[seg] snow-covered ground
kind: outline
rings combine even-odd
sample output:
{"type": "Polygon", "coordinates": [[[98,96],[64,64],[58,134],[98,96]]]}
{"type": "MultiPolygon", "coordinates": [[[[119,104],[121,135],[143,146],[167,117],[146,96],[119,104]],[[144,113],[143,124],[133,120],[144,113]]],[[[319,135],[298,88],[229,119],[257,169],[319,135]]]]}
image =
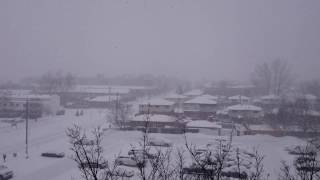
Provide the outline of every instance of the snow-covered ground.
{"type": "MultiPolygon", "coordinates": [[[[8,157],[5,164],[13,170],[15,175],[14,180],[64,180],[73,178],[78,179],[79,173],[75,164],[70,158],[71,153],[69,149],[68,139],[65,134],[66,128],[70,127],[74,124],[78,124],[88,129],[88,130],[102,124],[106,123],[106,111],[102,110],[93,110],[85,110],[83,116],[75,117],[75,110],[67,110],[66,115],[62,116],[48,117],[41,119],[36,122],[30,121],[29,148],[29,159],[25,159],[25,133],[24,124],[19,124],[17,128],[8,128],[0,129],[0,153],[6,153],[8,157]],[[47,151],[51,151],[66,152],[66,157],[61,159],[47,158],[41,157],[40,154],[47,151]],[[15,152],[19,154],[15,159],[11,154],[15,152]]],[[[256,135],[254,136],[242,136],[233,138],[234,144],[245,148],[258,147],[261,153],[265,155],[265,167],[271,176],[269,179],[274,179],[279,171],[280,163],[281,160],[292,161],[293,157],[287,154],[284,148],[290,145],[297,145],[303,141],[292,137],[275,137],[264,135],[256,135]]],[[[107,130],[104,134],[103,144],[105,157],[111,160],[120,153],[126,155],[131,146],[138,144],[141,137],[141,132],[131,131],[126,132],[114,130],[107,130]]],[[[214,141],[215,136],[202,134],[188,134],[187,136],[190,143],[201,146],[214,141]]],[[[169,140],[173,143],[174,147],[184,147],[184,135],[158,134],[152,134],[152,136],[160,136],[169,140]]]]}

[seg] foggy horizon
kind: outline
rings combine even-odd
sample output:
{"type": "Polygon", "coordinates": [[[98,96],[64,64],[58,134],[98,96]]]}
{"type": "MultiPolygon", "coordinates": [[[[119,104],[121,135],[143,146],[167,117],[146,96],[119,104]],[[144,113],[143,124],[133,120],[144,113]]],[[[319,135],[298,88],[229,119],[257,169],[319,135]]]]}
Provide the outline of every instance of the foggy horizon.
{"type": "Polygon", "coordinates": [[[146,74],[165,75],[188,79],[237,80],[249,80],[255,65],[264,62],[280,58],[289,62],[298,79],[311,79],[319,77],[320,61],[320,40],[319,1],[301,1],[295,0],[275,1],[214,1],[204,0],[200,1],[180,0],[151,1],[145,0],[130,1],[126,0],[109,0],[101,1],[71,0],[46,1],[36,0],[28,2],[2,0],[0,4],[0,20],[1,24],[0,33],[0,81],[16,80],[29,76],[38,76],[44,73],[60,71],[73,73],[79,76],[93,76],[99,73],[109,76],[124,74],[146,74]]]}
{"type": "Polygon", "coordinates": [[[0,180],[178,180],[320,180],[320,0],[26,0],[0,0],[0,180]]]}

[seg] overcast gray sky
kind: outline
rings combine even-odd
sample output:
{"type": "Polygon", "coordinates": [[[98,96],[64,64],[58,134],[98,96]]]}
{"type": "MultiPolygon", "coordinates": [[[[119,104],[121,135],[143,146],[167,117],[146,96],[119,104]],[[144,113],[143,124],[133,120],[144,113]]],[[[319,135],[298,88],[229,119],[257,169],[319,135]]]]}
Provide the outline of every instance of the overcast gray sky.
{"type": "Polygon", "coordinates": [[[247,79],[255,64],[281,57],[290,62],[300,78],[317,78],[320,74],[320,0],[314,0],[219,0],[70,0],[0,0],[0,80],[16,79],[24,76],[37,75],[50,71],[69,71],[79,75],[94,75],[98,73],[109,75],[125,73],[150,73],[174,75],[181,77],[216,79],[247,79]]]}

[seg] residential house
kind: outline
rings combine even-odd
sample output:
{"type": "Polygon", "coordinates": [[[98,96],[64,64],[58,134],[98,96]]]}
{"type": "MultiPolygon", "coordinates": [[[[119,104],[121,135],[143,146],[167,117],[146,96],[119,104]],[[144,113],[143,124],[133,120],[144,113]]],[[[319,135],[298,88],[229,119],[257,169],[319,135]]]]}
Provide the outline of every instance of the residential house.
{"type": "Polygon", "coordinates": [[[0,101],[0,117],[19,117],[24,116],[28,111],[29,117],[36,118],[40,117],[44,114],[53,114],[55,115],[61,109],[59,96],[55,95],[48,95],[20,94],[16,95],[14,94],[10,94],[12,95],[5,96],[1,96],[0,101]]]}
{"type": "Polygon", "coordinates": [[[235,105],[227,107],[228,115],[230,118],[235,119],[257,119],[263,117],[263,113],[262,108],[261,108],[257,106],[245,104],[237,104],[239,105],[235,105]]]}
{"type": "Polygon", "coordinates": [[[233,105],[238,104],[248,104],[250,102],[250,98],[246,96],[240,95],[235,95],[237,96],[232,96],[228,98],[228,100],[229,104],[233,105]]]}
{"type": "Polygon", "coordinates": [[[144,103],[139,104],[139,114],[173,114],[174,112],[174,102],[163,99],[151,99],[153,100],[142,102],[144,103]]]}
{"type": "Polygon", "coordinates": [[[190,117],[194,119],[206,119],[210,116],[215,114],[218,108],[217,101],[210,99],[204,96],[198,96],[183,103],[183,110],[185,115],[190,117]]]}

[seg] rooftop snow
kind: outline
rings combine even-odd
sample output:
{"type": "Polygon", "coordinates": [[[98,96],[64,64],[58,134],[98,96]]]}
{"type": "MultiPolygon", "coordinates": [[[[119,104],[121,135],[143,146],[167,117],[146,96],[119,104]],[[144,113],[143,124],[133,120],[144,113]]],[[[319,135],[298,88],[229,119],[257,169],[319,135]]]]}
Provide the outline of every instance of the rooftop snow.
{"type": "Polygon", "coordinates": [[[171,99],[183,99],[188,98],[186,96],[178,94],[170,94],[164,98],[171,99]]]}
{"type": "Polygon", "coordinates": [[[31,94],[32,91],[31,90],[15,89],[11,89],[7,90],[0,90],[0,96],[1,94],[8,95],[26,95],[31,94]]]}
{"type": "Polygon", "coordinates": [[[311,116],[315,116],[319,117],[320,116],[320,112],[314,110],[310,110],[310,112],[309,110],[307,114],[311,116]]]}
{"type": "Polygon", "coordinates": [[[249,129],[255,131],[273,131],[274,130],[270,125],[264,124],[261,124],[257,125],[249,125],[249,129]]]}
{"type": "Polygon", "coordinates": [[[222,128],[222,126],[216,123],[211,122],[204,120],[194,120],[196,121],[192,121],[186,124],[188,125],[185,126],[190,127],[206,128],[218,128],[218,129],[222,128]]]}
{"type": "Polygon", "coordinates": [[[257,106],[251,105],[240,104],[236,105],[230,106],[226,109],[228,110],[235,111],[262,111],[262,108],[261,108],[257,106]]]}
{"type": "Polygon", "coordinates": [[[276,95],[272,94],[264,96],[261,97],[262,100],[276,100],[280,99],[280,97],[276,95]]]}
{"type": "Polygon", "coordinates": [[[235,95],[237,96],[232,96],[227,99],[231,100],[250,100],[250,98],[245,96],[239,95],[235,95]]]}
{"type": "MultiPolygon", "coordinates": [[[[177,119],[171,116],[163,115],[151,115],[149,121],[154,122],[175,122],[176,120],[177,119]]],[[[133,117],[132,121],[145,121],[147,120],[147,116],[145,115],[139,115],[134,117],[133,117]]]]}
{"type": "Polygon", "coordinates": [[[237,89],[241,89],[254,88],[257,86],[249,84],[247,85],[237,85],[229,86],[229,88],[237,89]]]}
{"type": "Polygon", "coordinates": [[[185,104],[208,104],[213,105],[217,104],[217,101],[210,99],[209,99],[205,97],[200,96],[196,97],[192,99],[185,102],[185,104]]]}
{"type": "Polygon", "coordinates": [[[305,98],[308,100],[317,100],[317,97],[315,95],[309,94],[305,94],[305,98]]]}
{"type": "Polygon", "coordinates": [[[140,104],[141,105],[150,105],[148,104],[153,105],[168,105],[166,106],[174,105],[174,102],[169,101],[164,99],[152,99],[148,101],[146,101],[140,104]]]}
{"type": "Polygon", "coordinates": [[[45,95],[29,94],[21,94],[17,95],[9,95],[8,97],[13,99],[17,99],[15,100],[20,99],[26,100],[29,99],[50,99],[53,97],[50,95],[45,95]]]}
{"type": "Polygon", "coordinates": [[[213,100],[217,100],[220,98],[218,96],[214,96],[207,94],[203,94],[205,95],[201,95],[201,97],[213,100]]]}
{"type": "Polygon", "coordinates": [[[78,85],[72,90],[70,91],[72,92],[89,93],[107,94],[113,93],[126,94],[130,92],[130,90],[135,89],[146,89],[146,87],[134,86],[116,86],[92,85],[78,85]]]}
{"type": "Polygon", "coordinates": [[[94,98],[88,98],[85,100],[92,102],[106,102],[110,100],[108,99],[112,100],[116,100],[117,98],[120,99],[120,96],[117,97],[116,95],[109,95],[105,96],[98,96],[94,98]]]}
{"type": "Polygon", "coordinates": [[[195,90],[190,91],[184,94],[184,95],[189,96],[199,96],[203,94],[203,91],[199,89],[195,89],[195,90]]]}

